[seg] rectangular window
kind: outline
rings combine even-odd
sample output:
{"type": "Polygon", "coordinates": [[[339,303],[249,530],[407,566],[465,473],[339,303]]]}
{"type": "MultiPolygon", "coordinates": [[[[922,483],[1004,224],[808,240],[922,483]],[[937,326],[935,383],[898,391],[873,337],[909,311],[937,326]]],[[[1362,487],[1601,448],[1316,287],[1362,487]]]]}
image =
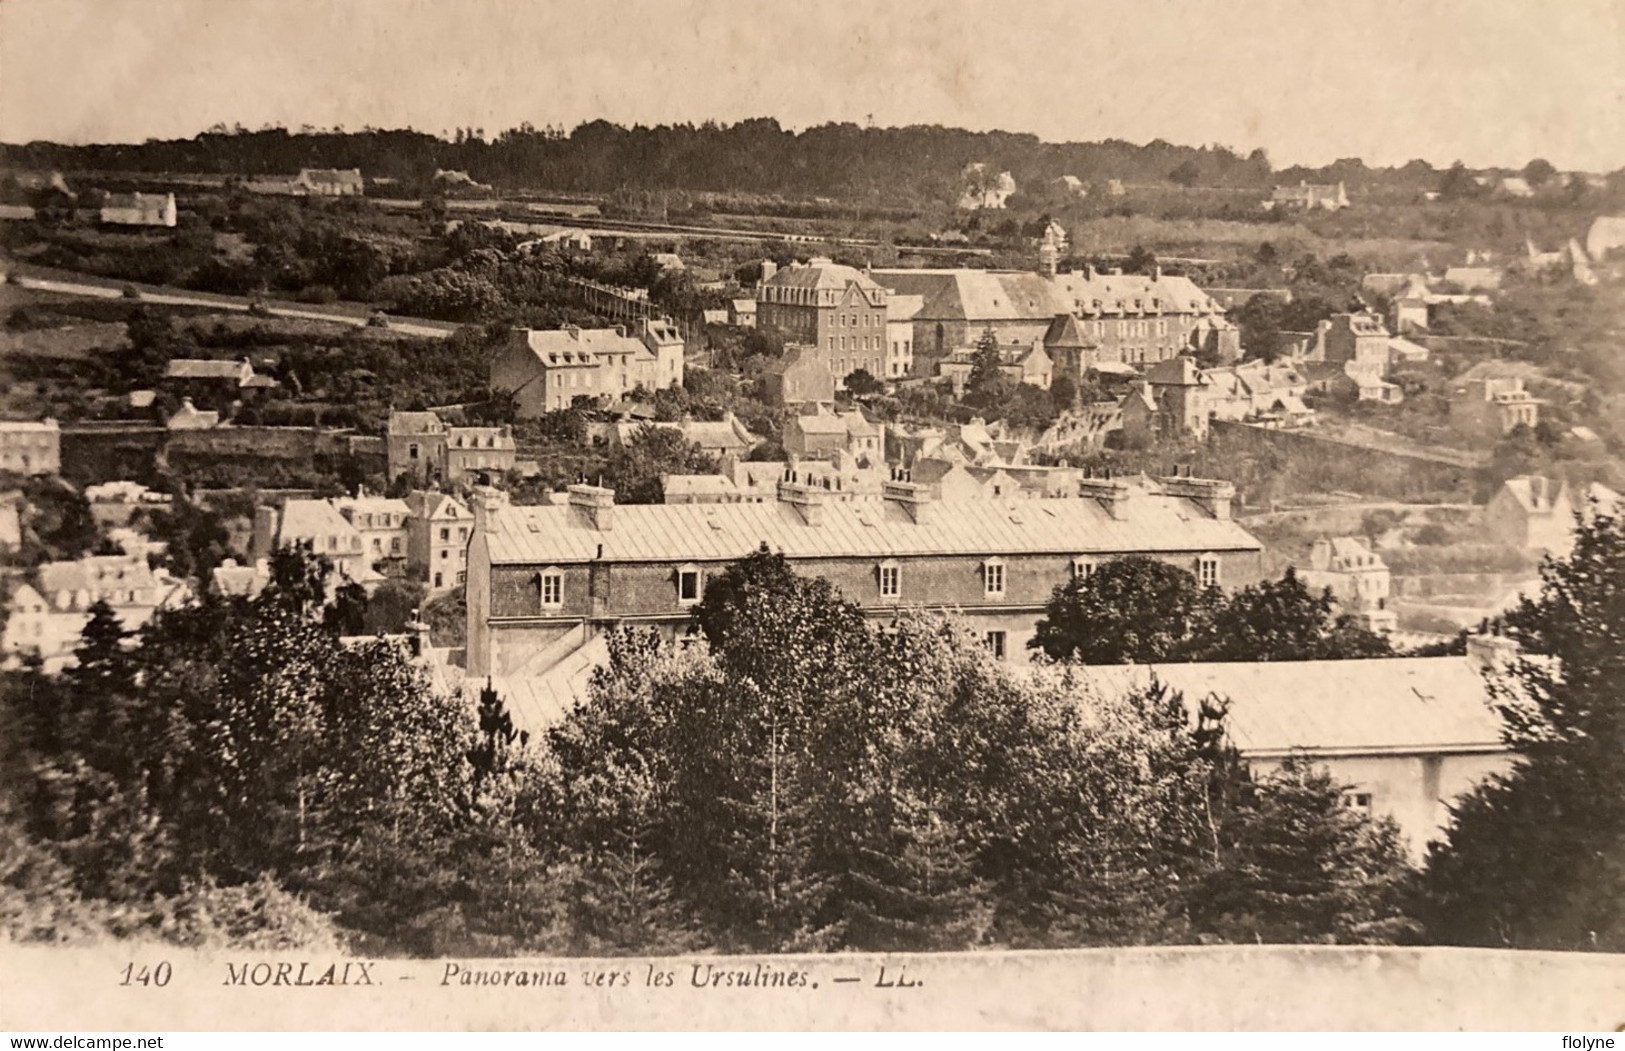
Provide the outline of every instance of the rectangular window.
{"type": "Polygon", "coordinates": [[[409,445],[408,450],[409,454],[409,458],[414,460],[419,459],[419,446],[415,443],[409,445]]]}
{"type": "Polygon", "coordinates": [[[984,568],[985,584],[985,592],[988,597],[1003,596],[1005,592],[1005,567],[1003,563],[987,563],[984,568]]]}
{"type": "Polygon", "coordinates": [[[1373,804],[1373,797],[1371,793],[1360,791],[1351,791],[1343,793],[1342,802],[1346,808],[1359,811],[1369,816],[1372,812],[1373,804]]]}
{"type": "Polygon", "coordinates": [[[433,579],[434,586],[438,588],[443,586],[443,574],[439,572],[435,572],[433,579]]]}
{"type": "Polygon", "coordinates": [[[889,565],[880,567],[880,593],[883,598],[895,598],[900,597],[900,566],[889,565]]]}
{"type": "Polygon", "coordinates": [[[440,531],[440,540],[443,542],[449,542],[450,536],[450,532],[449,528],[442,528],[440,531]]]}
{"type": "Polygon", "coordinates": [[[541,575],[541,602],[543,606],[560,606],[562,602],[562,589],[563,581],[562,574],[554,573],[549,573],[541,575]]]}
{"type": "Polygon", "coordinates": [[[1219,565],[1217,557],[1205,556],[1198,560],[1198,582],[1203,587],[1216,587],[1219,583],[1219,565]]]}
{"type": "Polygon", "coordinates": [[[1005,660],[1007,650],[1007,633],[1003,631],[988,631],[985,637],[987,647],[992,657],[997,660],[1005,660]]]}
{"type": "Polygon", "coordinates": [[[679,601],[686,604],[698,603],[700,599],[700,572],[696,569],[686,569],[680,571],[678,577],[679,601]]]}

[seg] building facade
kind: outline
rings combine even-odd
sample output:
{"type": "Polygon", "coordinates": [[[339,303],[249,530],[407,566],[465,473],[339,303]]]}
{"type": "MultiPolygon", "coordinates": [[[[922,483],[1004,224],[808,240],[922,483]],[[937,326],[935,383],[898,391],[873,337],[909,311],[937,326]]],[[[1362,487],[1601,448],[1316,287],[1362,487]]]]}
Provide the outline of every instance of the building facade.
{"type": "Polygon", "coordinates": [[[1451,393],[1450,420],[1452,427],[1465,434],[1488,441],[1497,440],[1518,426],[1534,427],[1539,421],[1539,407],[1542,402],[1525,389],[1525,382],[1522,376],[1487,376],[1469,380],[1451,393]]]}
{"type": "Polygon", "coordinates": [[[838,389],[844,387],[845,376],[862,368],[878,379],[886,377],[889,357],[888,292],[867,273],[817,257],[805,265],[797,264],[773,271],[757,288],[757,323],[760,328],[773,331],[808,348],[802,356],[820,359],[835,378],[838,389]]]}
{"type": "MultiPolygon", "coordinates": [[[[1242,757],[1257,774],[1267,773],[1292,760],[1322,768],[1346,786],[1343,804],[1374,817],[1392,817],[1405,837],[1412,860],[1421,863],[1429,841],[1438,838],[1450,822],[1450,805],[1491,775],[1510,771],[1513,759],[1502,739],[1502,722],[1491,705],[1484,660],[1469,639],[1469,656],[1328,661],[1295,661],[1096,666],[1073,669],[1080,704],[1090,697],[1123,696],[1159,681],[1190,699],[1213,696],[1228,702],[1226,729],[1242,757]]],[[[1053,669],[1036,669],[1033,675],[1054,675],[1053,669]]]]}
{"type": "Polygon", "coordinates": [[[1311,591],[1330,590],[1341,611],[1354,616],[1359,625],[1369,631],[1384,633],[1398,630],[1397,614],[1388,607],[1391,589],[1391,572],[1385,561],[1364,537],[1336,537],[1316,540],[1311,547],[1308,567],[1300,571],[1299,577],[1311,591]]]}
{"type": "Polygon", "coordinates": [[[897,295],[920,296],[922,305],[914,315],[913,376],[935,376],[939,362],[957,350],[973,346],[989,330],[1001,345],[1041,343],[1054,362],[1054,374],[1078,381],[1090,366],[1103,363],[1136,365],[1154,363],[1188,351],[1208,351],[1223,361],[1240,357],[1239,331],[1225,318],[1223,307],[1185,277],[1154,273],[1146,275],[1090,269],[1079,272],[1040,273],[1017,271],[894,269],[872,271],[872,276],[897,295]]]}
{"type": "Polygon", "coordinates": [[[159,194],[131,193],[109,195],[99,209],[99,221],[104,224],[174,228],[177,224],[176,200],[173,193],[159,194]]]}
{"type": "Polygon", "coordinates": [[[467,507],[449,495],[428,491],[414,491],[405,500],[410,512],[407,527],[407,563],[409,571],[429,585],[431,595],[454,590],[462,585],[467,566],[467,548],[474,518],[467,507]]]}
{"type": "Polygon", "coordinates": [[[459,483],[484,476],[499,476],[513,469],[516,456],[516,444],[510,426],[448,426],[433,412],[391,412],[385,440],[389,477],[392,481],[405,476],[412,484],[459,483]]]}
{"type": "Polygon", "coordinates": [[[343,518],[355,528],[361,537],[364,554],[376,567],[378,563],[394,563],[404,566],[407,555],[409,507],[403,500],[362,494],[355,497],[336,498],[332,503],[343,518]]]}
{"type": "Polygon", "coordinates": [[[557,330],[515,329],[509,341],[494,357],[489,372],[491,389],[513,394],[520,418],[535,418],[547,412],[570,408],[577,396],[597,402],[616,401],[640,386],[648,390],[682,386],[684,378],[684,341],[674,325],[667,321],[644,320],[634,336],[625,326],[612,329],[583,329],[573,326],[557,330]]]}
{"type": "Polygon", "coordinates": [[[54,475],[60,472],[60,428],[56,420],[48,418],[38,421],[0,421],[0,470],[23,475],[54,475]]]}
{"type": "Polygon", "coordinates": [[[881,502],[836,500],[791,467],[776,487],[775,499],[758,503],[616,506],[613,491],[590,485],[571,486],[568,505],[511,507],[499,490],[478,490],[468,572],[468,670],[471,675],[509,674],[569,639],[585,640],[614,624],[643,624],[674,637],[686,630],[691,608],[703,599],[708,580],[763,545],[786,556],[797,572],[827,578],[870,615],[888,618],[904,607],[953,608],[969,619],[994,652],[1013,658],[1022,653],[1055,587],[1102,560],[1129,554],[1151,555],[1188,568],[1203,584],[1234,585],[1259,579],[1262,545],[1230,518],[1233,487],[1227,482],[1171,477],[1145,489],[1119,481],[1085,480],[1081,497],[944,502],[932,486],[902,478],[886,482],[881,502]]]}
{"type": "Polygon", "coordinates": [[[1493,542],[1531,550],[1543,550],[1561,558],[1573,550],[1576,509],[1565,482],[1538,476],[1521,476],[1507,480],[1485,506],[1483,521],[1487,535],[1493,542]]]}

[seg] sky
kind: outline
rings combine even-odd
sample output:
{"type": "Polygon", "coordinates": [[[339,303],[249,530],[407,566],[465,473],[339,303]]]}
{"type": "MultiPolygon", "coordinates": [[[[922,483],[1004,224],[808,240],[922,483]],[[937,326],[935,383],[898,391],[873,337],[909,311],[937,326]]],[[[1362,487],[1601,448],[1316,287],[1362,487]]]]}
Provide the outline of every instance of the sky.
{"type": "Polygon", "coordinates": [[[1357,156],[1374,166],[1410,160],[1515,168],[1540,155],[1566,171],[1625,168],[1625,0],[907,0],[901,3],[768,0],[0,0],[0,141],[114,142],[190,136],[212,125],[418,128],[429,132],[575,124],[600,118],[622,124],[721,121],[768,116],[795,130],[832,120],[881,125],[931,124],[1033,133],[1050,142],[1118,139],[1266,149],[1277,167],[1357,156]]]}

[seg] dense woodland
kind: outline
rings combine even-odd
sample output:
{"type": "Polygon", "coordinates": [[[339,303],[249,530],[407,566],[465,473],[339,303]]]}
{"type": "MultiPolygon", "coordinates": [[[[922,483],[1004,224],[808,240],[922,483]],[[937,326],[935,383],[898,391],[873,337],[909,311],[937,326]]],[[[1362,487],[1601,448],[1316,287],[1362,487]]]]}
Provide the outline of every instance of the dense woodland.
{"type": "MultiPolygon", "coordinates": [[[[28,667],[0,678],[0,931],[23,940],[70,942],[114,934],[194,945],[276,948],[338,944],[366,954],[902,949],[1236,942],[1442,943],[1617,951],[1625,947],[1625,807],[1618,805],[1621,655],[1613,641],[1625,626],[1625,529],[1604,514],[1583,529],[1573,558],[1546,566],[1544,590],[1507,620],[1527,653],[1500,694],[1520,766],[1471,794],[1423,872],[1410,869],[1395,827],[1342,805],[1342,786],[1302,765],[1252,778],[1225,739],[1226,698],[1196,705],[1159,685],[1119,700],[1081,694],[1064,669],[1035,677],[988,660],[954,620],[920,614],[872,625],[825,580],[799,577],[766,550],[720,573],[692,617],[697,645],[672,647],[638,631],[616,633],[587,700],[535,739],[517,731],[500,695],[487,689],[476,712],[435,688],[400,641],[340,642],[358,611],[354,594],[325,595],[321,560],[295,550],[277,556],[273,584],[254,600],[207,598],[200,607],[164,612],[133,638],[101,607],[86,628],[77,665],[55,676],[28,667]]],[[[1291,577],[1207,604],[1193,582],[1128,559],[1055,593],[1043,646],[1115,634],[1125,645],[1091,660],[1134,660],[1149,637],[1180,660],[1221,644],[1232,659],[1301,659],[1347,648],[1350,635],[1291,577]]]]}
{"type": "MultiPolygon", "coordinates": [[[[1343,181],[1352,188],[1416,192],[1437,189],[1444,168],[1419,159],[1397,168],[1371,168],[1351,157],[1317,169],[1289,168],[1275,172],[1262,149],[1243,156],[1222,145],[1182,146],[1159,140],[1142,145],[1116,140],[1094,143],[1046,143],[1031,135],[926,126],[875,128],[840,122],[793,132],[765,117],[728,125],[716,123],[626,127],[599,120],[571,129],[522,127],[489,134],[475,127],[437,135],[415,130],[242,128],[217,126],[188,140],[78,146],[41,142],[0,146],[0,163],[10,167],[141,172],[185,172],[251,176],[292,174],[305,167],[359,168],[370,178],[396,179],[407,187],[424,187],[437,169],[458,169],[500,189],[602,194],[623,190],[692,190],[803,197],[858,198],[906,203],[957,197],[969,164],[1010,172],[1021,187],[1072,175],[1088,184],[1100,180],[1256,189],[1274,182],[1343,181]]],[[[1542,160],[1529,168],[1536,177],[1551,173],[1542,160]]]]}

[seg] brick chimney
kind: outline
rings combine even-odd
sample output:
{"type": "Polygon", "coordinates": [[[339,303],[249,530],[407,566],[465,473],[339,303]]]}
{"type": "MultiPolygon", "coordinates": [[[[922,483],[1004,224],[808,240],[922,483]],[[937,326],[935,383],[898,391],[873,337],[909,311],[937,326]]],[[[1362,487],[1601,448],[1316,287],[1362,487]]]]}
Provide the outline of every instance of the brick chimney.
{"type": "Polygon", "coordinates": [[[895,504],[904,510],[912,522],[918,525],[930,525],[935,523],[940,512],[940,489],[937,485],[913,481],[909,471],[899,470],[883,485],[883,496],[886,501],[895,504]]]}
{"type": "Polygon", "coordinates": [[[1468,635],[1466,639],[1467,658],[1479,669],[1491,671],[1500,670],[1508,666],[1521,650],[1515,641],[1489,632],[1481,632],[1468,635]]]}
{"type": "Polygon", "coordinates": [[[568,487],[569,505],[583,512],[594,529],[603,532],[611,531],[613,525],[614,497],[614,489],[589,484],[576,484],[568,487]]]}
{"type": "Polygon", "coordinates": [[[495,512],[508,506],[508,494],[496,488],[482,485],[473,487],[470,504],[474,520],[474,528],[476,532],[490,532],[493,525],[493,519],[495,512]]]}
{"type": "Polygon", "coordinates": [[[1079,480],[1080,497],[1097,500],[1113,519],[1120,520],[1126,516],[1126,504],[1130,494],[1129,486],[1124,482],[1115,479],[1087,477],[1079,480]]]}
{"type": "Polygon", "coordinates": [[[822,486],[814,484],[809,477],[803,477],[791,466],[777,485],[777,498],[782,502],[794,507],[808,526],[817,527],[823,523],[825,503],[827,498],[826,491],[822,486]]]}
{"type": "Polygon", "coordinates": [[[256,558],[267,558],[277,545],[281,514],[277,506],[261,505],[255,508],[253,531],[251,542],[251,555],[256,558]]]}
{"type": "Polygon", "coordinates": [[[412,612],[412,618],[405,626],[412,657],[421,658],[427,655],[430,647],[430,626],[420,618],[421,610],[415,608],[412,612]]]}
{"type": "Polygon", "coordinates": [[[1172,476],[1157,479],[1166,495],[1188,499],[1200,506],[1215,519],[1226,520],[1231,519],[1231,505],[1235,495],[1234,484],[1223,480],[1196,478],[1189,474],[1186,468],[1172,476]]]}

